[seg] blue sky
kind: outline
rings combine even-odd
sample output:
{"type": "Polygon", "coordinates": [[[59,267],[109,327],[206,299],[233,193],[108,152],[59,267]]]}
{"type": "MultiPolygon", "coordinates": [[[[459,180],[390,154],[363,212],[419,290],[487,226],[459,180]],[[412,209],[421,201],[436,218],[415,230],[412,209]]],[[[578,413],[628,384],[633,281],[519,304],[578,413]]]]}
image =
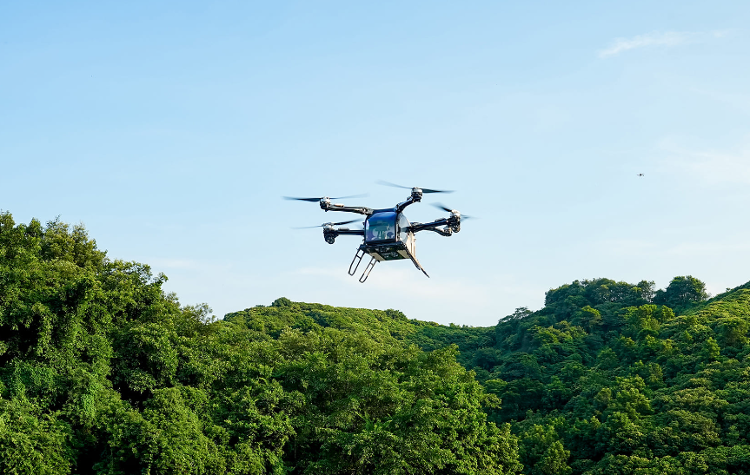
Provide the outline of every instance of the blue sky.
{"type": "MultiPolygon", "coordinates": [[[[144,262],[170,277],[165,289],[176,292],[183,304],[209,303],[217,316],[281,298],[343,306],[399,309],[411,318],[469,325],[492,325],[518,307],[541,308],[546,290],[577,279],[654,280],[661,289],[676,275],[694,275],[716,293],[750,280],[750,226],[747,221],[750,183],[750,4],[744,2],[297,2],[7,2],[0,6],[0,206],[20,222],[55,219],[83,224],[111,258],[144,262]],[[407,262],[379,263],[365,285],[345,273],[359,243],[354,237],[326,245],[319,229],[295,230],[290,228],[346,219],[350,215],[323,213],[316,204],[285,201],[280,196],[369,195],[346,203],[384,208],[404,199],[408,191],[376,185],[377,180],[457,191],[438,200],[478,219],[466,222],[460,234],[447,239],[431,233],[418,234],[417,253],[431,280],[407,262]]],[[[411,220],[426,221],[442,216],[426,200],[406,213],[411,220]]]]}

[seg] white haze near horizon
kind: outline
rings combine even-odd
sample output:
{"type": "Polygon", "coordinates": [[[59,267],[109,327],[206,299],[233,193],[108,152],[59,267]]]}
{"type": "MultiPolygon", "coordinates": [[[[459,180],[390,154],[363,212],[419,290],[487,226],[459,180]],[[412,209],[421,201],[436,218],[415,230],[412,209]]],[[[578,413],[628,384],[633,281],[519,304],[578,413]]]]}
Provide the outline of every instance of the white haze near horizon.
{"type": "Polygon", "coordinates": [[[748,2],[630,2],[626,4],[529,2],[513,5],[497,2],[231,2],[41,2],[0,5],[0,206],[19,222],[55,220],[84,224],[108,257],[143,262],[170,277],[164,289],[176,292],[183,304],[208,303],[217,316],[282,298],[341,306],[402,310],[409,318],[478,326],[492,325],[518,307],[541,308],[545,291],[577,279],[652,280],[663,289],[675,275],[694,275],[715,294],[750,280],[750,230],[746,210],[750,195],[750,39],[745,25],[750,9],[748,2]],[[358,240],[342,236],[333,247],[324,242],[319,229],[295,230],[290,228],[348,219],[349,215],[322,212],[315,203],[283,201],[282,196],[335,196],[370,193],[350,204],[384,208],[406,198],[408,191],[376,185],[379,179],[406,185],[457,190],[408,208],[409,219],[424,222],[442,215],[428,203],[438,201],[476,217],[449,239],[430,233],[418,234],[417,255],[432,278],[427,279],[408,262],[378,264],[365,285],[346,274],[358,240]]]}

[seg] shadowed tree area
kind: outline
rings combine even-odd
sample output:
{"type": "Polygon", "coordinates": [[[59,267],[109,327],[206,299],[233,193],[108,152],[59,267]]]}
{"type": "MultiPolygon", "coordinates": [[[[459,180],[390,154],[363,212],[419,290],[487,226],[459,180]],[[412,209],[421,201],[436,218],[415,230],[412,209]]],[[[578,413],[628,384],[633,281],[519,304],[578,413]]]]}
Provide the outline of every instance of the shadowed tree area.
{"type": "Polygon", "coordinates": [[[309,474],[472,473],[501,474],[519,471],[517,444],[508,424],[488,423],[485,409],[499,404],[456,359],[457,350],[452,346],[426,351],[403,339],[415,326],[400,313],[310,306],[279,299],[271,305],[229,315],[224,321],[211,322],[208,306],[184,306],[161,288],[167,277],[152,274],[148,265],[108,259],[82,227],[59,222],[15,224],[10,213],[0,213],[0,473],[21,474],[105,473],[110,474],[217,474],[305,473],[309,474]]]}
{"type": "Polygon", "coordinates": [[[148,265],[109,259],[82,228],[57,221],[16,225],[8,212],[0,214],[0,473],[25,474],[101,473],[384,474],[750,474],[750,283],[709,299],[702,282],[691,276],[676,276],[665,290],[655,290],[653,282],[628,283],[605,279],[576,281],[548,291],[542,310],[520,308],[493,327],[446,326],[409,319],[399,311],[341,308],[276,299],[271,305],[248,308],[214,322],[206,305],[185,306],[161,288],[167,277],[152,274],[148,265]]]}

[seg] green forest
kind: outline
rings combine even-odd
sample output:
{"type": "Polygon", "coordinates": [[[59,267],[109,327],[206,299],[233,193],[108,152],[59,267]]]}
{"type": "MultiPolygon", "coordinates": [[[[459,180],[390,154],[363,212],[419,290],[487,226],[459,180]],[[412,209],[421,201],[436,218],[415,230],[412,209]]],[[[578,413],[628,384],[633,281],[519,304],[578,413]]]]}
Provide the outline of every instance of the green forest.
{"type": "Polygon", "coordinates": [[[603,474],[750,474],[750,283],[710,298],[703,282],[692,276],[676,276],[665,289],[655,289],[652,281],[629,283],[602,278],[575,281],[547,291],[542,310],[519,308],[492,327],[447,326],[409,319],[399,311],[344,308],[298,302],[283,298],[212,319],[208,305],[187,306],[162,289],[167,277],[153,274],[149,265],[109,258],[82,227],[59,222],[16,224],[9,212],[0,212],[0,473],[5,474],[603,474]]]}

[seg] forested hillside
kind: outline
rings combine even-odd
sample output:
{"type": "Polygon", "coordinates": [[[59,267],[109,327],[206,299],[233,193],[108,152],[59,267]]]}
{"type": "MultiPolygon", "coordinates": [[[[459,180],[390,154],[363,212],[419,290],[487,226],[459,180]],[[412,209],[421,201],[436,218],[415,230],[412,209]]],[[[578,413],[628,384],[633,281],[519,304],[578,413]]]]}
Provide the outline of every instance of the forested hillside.
{"type": "Polygon", "coordinates": [[[652,282],[627,283],[604,279],[577,281],[549,291],[541,311],[520,308],[493,327],[446,326],[409,319],[400,312],[342,308],[277,299],[269,306],[254,306],[210,322],[208,306],[185,306],[161,289],[166,277],[152,275],[148,265],[109,259],[80,226],[72,227],[60,222],[15,224],[9,213],[0,213],[0,473],[29,474],[95,473],[120,474],[142,473],[475,474],[619,474],[750,474],[750,284],[709,299],[702,282],[690,276],[676,277],[665,290],[655,290],[652,282]]]}
{"type": "Polygon", "coordinates": [[[519,440],[519,458],[527,474],[660,474],[750,474],[750,396],[750,283],[709,300],[702,282],[688,275],[674,278],[667,289],[654,291],[654,282],[642,281],[635,285],[606,279],[573,282],[547,292],[544,308],[534,313],[522,307],[493,327],[444,326],[406,319],[401,313],[343,309],[283,301],[284,309],[258,307],[226,316],[266,331],[279,332],[281,327],[330,326],[360,333],[388,334],[428,351],[453,346],[459,350],[458,361],[472,370],[486,392],[498,396],[503,404],[485,407],[490,419],[502,427],[508,423],[519,440]]]}
{"type": "Polygon", "coordinates": [[[454,347],[426,352],[390,334],[390,326],[401,326],[407,334],[412,325],[399,313],[299,307],[281,298],[258,319],[238,314],[224,321],[207,322],[207,307],[181,306],[176,297],[161,290],[166,277],[152,275],[147,265],[108,259],[82,227],[70,227],[62,222],[15,224],[9,213],[0,213],[0,474],[104,473],[109,474],[274,474],[513,473],[519,470],[517,438],[509,433],[509,426],[488,422],[485,409],[498,403],[455,358],[454,347]]]}
{"type": "Polygon", "coordinates": [[[706,302],[704,285],[690,276],[675,278],[665,291],[652,292],[652,283],[644,282],[634,285],[603,279],[573,283],[547,292],[545,308],[533,314],[522,308],[496,325],[493,345],[473,352],[477,371],[486,389],[502,398],[502,408],[489,410],[493,421],[512,421],[513,433],[520,437],[520,454],[526,473],[585,473],[596,474],[629,473],[750,473],[750,346],[747,341],[750,318],[750,290],[741,287],[706,302]]]}

